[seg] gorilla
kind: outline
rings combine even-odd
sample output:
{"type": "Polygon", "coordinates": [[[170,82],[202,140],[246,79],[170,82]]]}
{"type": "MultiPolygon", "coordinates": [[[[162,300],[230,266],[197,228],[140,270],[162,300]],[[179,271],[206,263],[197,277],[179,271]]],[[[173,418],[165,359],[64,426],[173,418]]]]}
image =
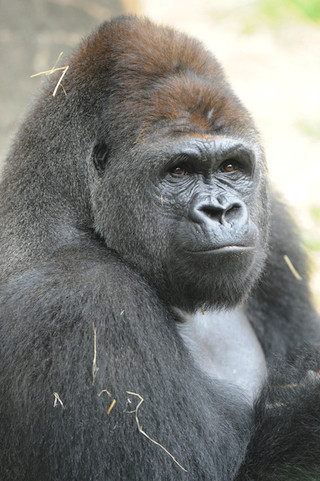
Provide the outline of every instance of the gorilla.
{"type": "Polygon", "coordinates": [[[107,481],[127,480],[290,481],[320,480],[320,324],[309,292],[306,263],[294,224],[268,181],[263,151],[253,120],[233,92],[215,58],[196,40],[141,18],[121,17],[104,24],[83,42],[67,62],[68,69],[61,82],[61,71],[52,73],[21,126],[7,158],[1,184],[1,304],[1,368],[0,381],[1,439],[0,468],[2,481],[107,481]]]}

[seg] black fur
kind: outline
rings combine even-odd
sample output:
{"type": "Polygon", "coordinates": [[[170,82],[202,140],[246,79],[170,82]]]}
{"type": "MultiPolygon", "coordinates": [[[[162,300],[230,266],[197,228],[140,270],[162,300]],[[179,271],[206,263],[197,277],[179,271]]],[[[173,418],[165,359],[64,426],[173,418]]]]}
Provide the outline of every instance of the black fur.
{"type": "Polygon", "coordinates": [[[207,480],[214,481],[320,480],[320,442],[318,320],[310,299],[305,261],[291,220],[266,180],[264,157],[253,122],[228,85],[216,60],[196,41],[143,19],[124,17],[102,25],[69,59],[69,69],[56,97],[51,96],[60,75],[52,76],[22,125],[6,161],[1,188],[0,265],[1,274],[0,333],[1,350],[0,401],[1,424],[0,477],[2,481],[207,480]],[[271,374],[253,408],[239,389],[221,380],[212,380],[200,372],[178,333],[175,306],[185,310],[233,308],[242,304],[260,342],[271,374]],[[286,254],[303,279],[297,280],[284,261],[286,254]],[[226,160],[236,168],[230,173],[222,169],[226,160]],[[242,252],[224,253],[233,244],[242,252]],[[209,249],[223,254],[194,254],[209,249]]]}
{"type": "Polygon", "coordinates": [[[102,175],[105,169],[108,158],[109,150],[104,141],[103,143],[99,144],[96,145],[93,152],[93,161],[95,166],[99,174],[102,175]]]}

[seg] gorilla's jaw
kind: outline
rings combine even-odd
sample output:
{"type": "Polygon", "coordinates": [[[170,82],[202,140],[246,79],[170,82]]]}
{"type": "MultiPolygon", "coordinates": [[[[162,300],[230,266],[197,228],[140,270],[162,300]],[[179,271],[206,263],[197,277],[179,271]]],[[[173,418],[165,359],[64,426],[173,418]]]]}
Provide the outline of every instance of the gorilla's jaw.
{"type": "Polygon", "coordinates": [[[257,245],[244,248],[230,246],[203,253],[186,253],[178,257],[177,253],[168,265],[170,287],[166,294],[166,300],[170,300],[173,305],[191,312],[201,309],[214,307],[216,309],[233,308],[243,302],[259,277],[264,264],[265,256],[264,250],[259,249],[257,245]]]}

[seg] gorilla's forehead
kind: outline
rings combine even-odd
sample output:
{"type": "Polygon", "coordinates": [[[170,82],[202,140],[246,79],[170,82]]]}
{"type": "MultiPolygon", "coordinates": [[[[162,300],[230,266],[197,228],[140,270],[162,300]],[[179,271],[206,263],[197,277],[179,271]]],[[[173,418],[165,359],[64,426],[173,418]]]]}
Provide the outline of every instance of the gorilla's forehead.
{"type": "Polygon", "coordinates": [[[136,96],[132,109],[136,114],[141,114],[141,120],[144,126],[158,126],[159,122],[171,122],[171,128],[178,133],[197,132],[201,134],[217,133],[223,130],[233,131],[250,128],[251,124],[250,116],[234,95],[230,93],[228,85],[221,85],[212,79],[188,73],[173,75],[168,78],[155,81],[151,89],[148,99],[140,92],[141,96],[136,96]]]}
{"type": "Polygon", "coordinates": [[[78,86],[91,84],[90,96],[99,95],[99,103],[103,92],[108,102],[108,111],[116,126],[118,118],[122,125],[124,116],[141,131],[149,131],[155,123],[171,121],[173,129],[186,133],[194,130],[203,134],[221,131],[225,129],[242,130],[254,127],[249,115],[232,91],[217,60],[197,41],[170,28],[157,26],[145,19],[124,18],[104,25],[93,35],[86,40],[71,60],[69,72],[74,78],[78,86]]]}
{"type": "MultiPolygon", "coordinates": [[[[171,157],[177,155],[184,155],[187,157],[199,157],[205,162],[214,157],[219,161],[226,156],[226,152],[230,156],[234,153],[239,153],[243,150],[247,155],[253,154],[252,144],[243,142],[241,139],[229,138],[224,136],[206,135],[188,135],[178,138],[172,138],[171,140],[167,140],[165,145],[161,145],[161,149],[164,155],[167,155],[171,157]]],[[[147,145],[148,151],[157,150],[159,147],[159,143],[155,142],[147,145]]]]}

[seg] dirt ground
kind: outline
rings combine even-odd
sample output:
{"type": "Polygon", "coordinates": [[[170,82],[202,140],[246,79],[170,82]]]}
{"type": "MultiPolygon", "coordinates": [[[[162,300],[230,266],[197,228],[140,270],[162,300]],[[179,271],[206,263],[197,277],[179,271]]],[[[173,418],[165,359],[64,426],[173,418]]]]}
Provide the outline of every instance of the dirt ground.
{"type": "Polygon", "coordinates": [[[10,139],[30,100],[41,83],[41,79],[29,79],[31,74],[50,68],[61,51],[69,53],[79,40],[103,20],[129,9],[149,16],[159,22],[172,25],[202,40],[222,63],[235,91],[252,113],[261,132],[261,137],[266,150],[271,178],[290,205],[293,216],[301,228],[303,241],[311,258],[312,286],[317,304],[320,308],[320,94],[320,25],[292,18],[289,11],[286,19],[276,23],[270,22],[259,14],[258,0],[186,0],[173,2],[166,0],[141,0],[138,5],[136,1],[96,0],[0,0],[0,54],[2,69],[0,80],[0,102],[2,114],[0,120],[0,160],[4,158],[10,139]]]}

